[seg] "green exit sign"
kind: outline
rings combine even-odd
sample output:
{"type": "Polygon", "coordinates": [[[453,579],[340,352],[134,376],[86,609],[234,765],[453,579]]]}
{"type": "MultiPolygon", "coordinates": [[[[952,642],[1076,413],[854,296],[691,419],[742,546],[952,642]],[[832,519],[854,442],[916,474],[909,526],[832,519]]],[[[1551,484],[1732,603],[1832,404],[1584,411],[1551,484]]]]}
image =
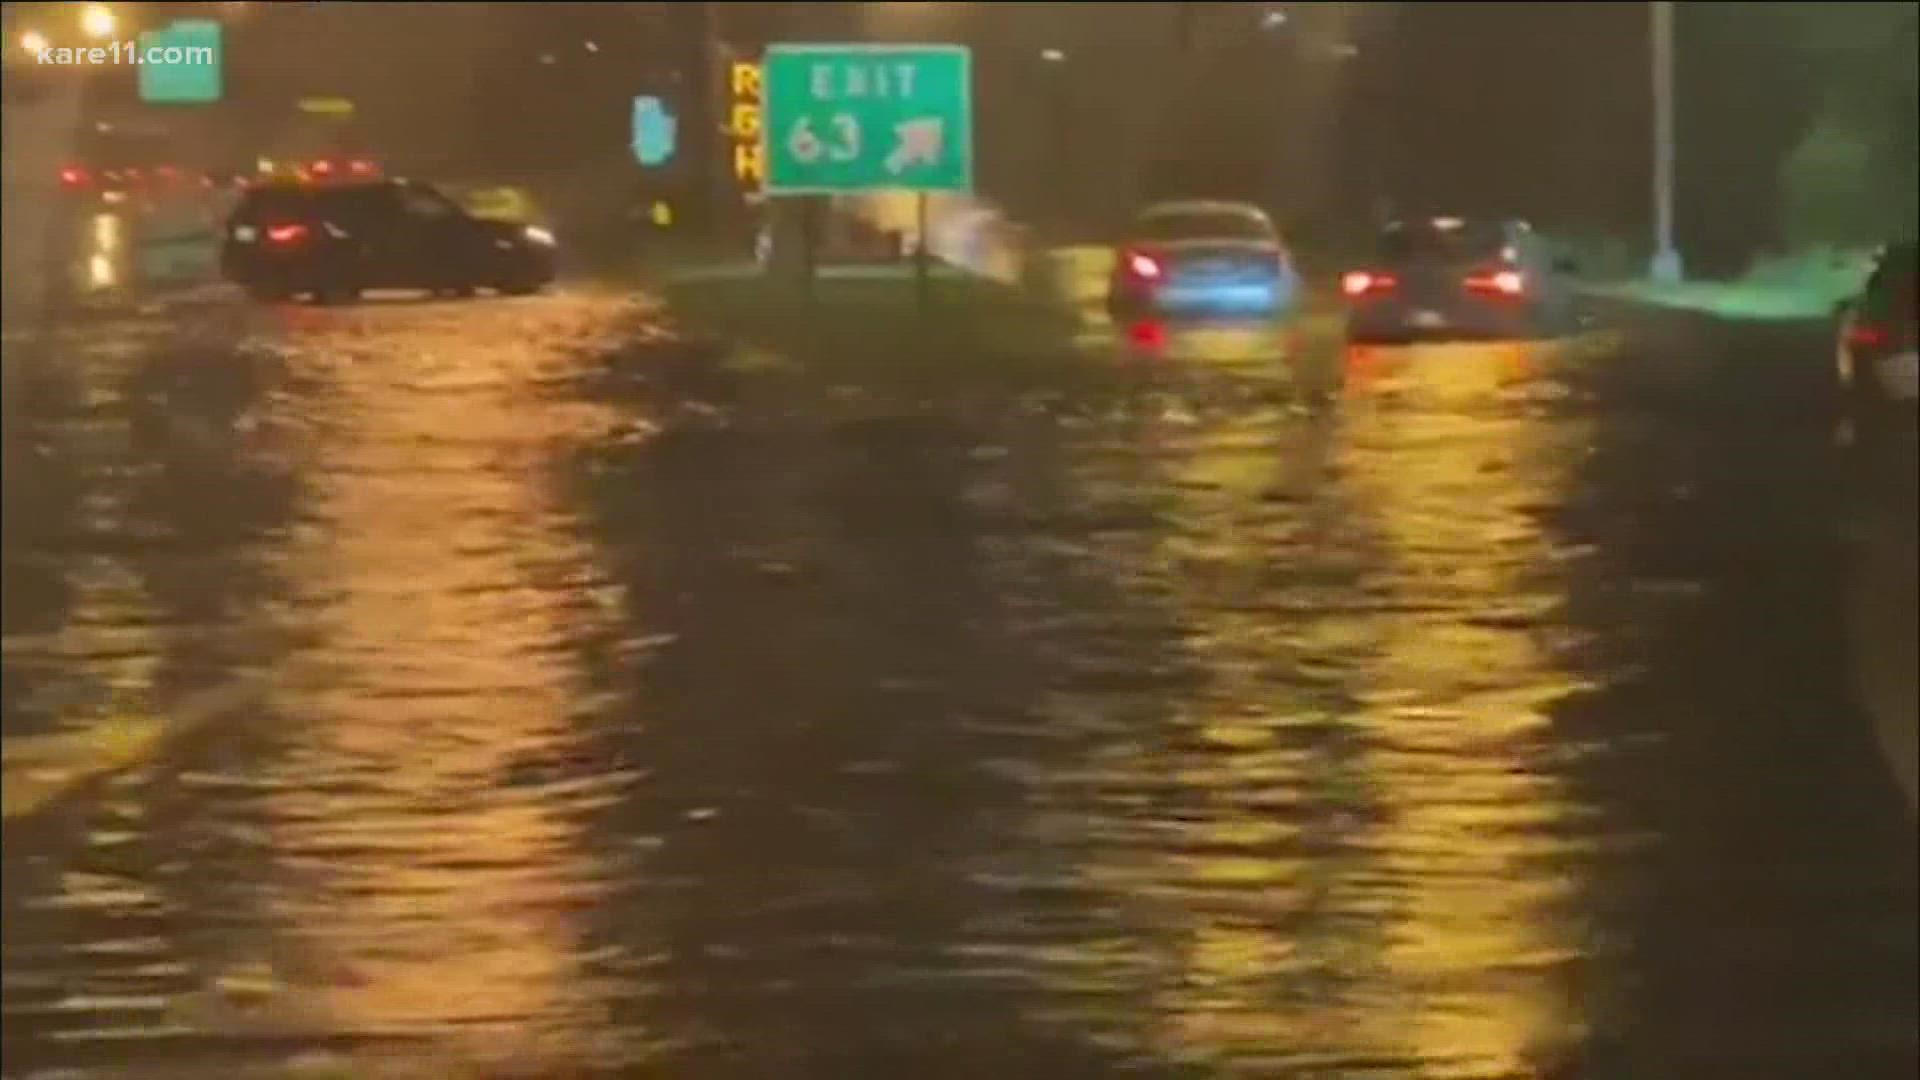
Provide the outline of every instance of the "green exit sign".
{"type": "Polygon", "coordinates": [[[772,195],[893,190],[929,192],[970,190],[974,179],[970,51],[960,46],[928,45],[777,44],[765,50],[763,79],[766,191],[772,195]]]}
{"type": "Polygon", "coordinates": [[[207,20],[181,20],[160,29],[141,33],[136,58],[140,98],[145,102],[169,104],[201,104],[219,102],[223,93],[223,37],[221,23],[207,20]]]}

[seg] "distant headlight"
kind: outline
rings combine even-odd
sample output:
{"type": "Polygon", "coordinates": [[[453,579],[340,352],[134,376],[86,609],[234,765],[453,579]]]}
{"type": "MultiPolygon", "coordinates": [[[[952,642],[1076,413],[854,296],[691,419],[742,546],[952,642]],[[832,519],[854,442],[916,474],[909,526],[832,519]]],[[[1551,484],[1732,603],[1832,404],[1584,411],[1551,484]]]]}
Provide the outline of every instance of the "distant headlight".
{"type": "Polygon", "coordinates": [[[529,226],[524,229],[524,237],[533,243],[545,246],[551,246],[555,244],[555,239],[552,233],[545,229],[534,226],[529,226]]]}

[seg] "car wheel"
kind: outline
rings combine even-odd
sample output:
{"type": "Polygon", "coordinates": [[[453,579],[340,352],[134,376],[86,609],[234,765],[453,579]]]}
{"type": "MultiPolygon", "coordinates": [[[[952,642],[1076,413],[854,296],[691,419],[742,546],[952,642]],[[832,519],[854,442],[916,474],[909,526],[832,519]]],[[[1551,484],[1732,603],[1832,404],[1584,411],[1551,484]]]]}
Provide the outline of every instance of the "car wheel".
{"type": "Polygon", "coordinates": [[[283,302],[289,298],[290,294],[284,289],[272,286],[258,285],[247,286],[245,291],[248,297],[254,301],[262,303],[274,303],[283,302]]]}
{"type": "Polygon", "coordinates": [[[337,285],[324,287],[315,291],[314,296],[316,303],[329,306],[347,304],[358,300],[361,291],[356,287],[348,285],[337,285]]]}
{"type": "Polygon", "coordinates": [[[499,285],[497,289],[501,294],[511,296],[522,296],[535,294],[543,288],[543,284],[536,281],[516,281],[499,285]]]}

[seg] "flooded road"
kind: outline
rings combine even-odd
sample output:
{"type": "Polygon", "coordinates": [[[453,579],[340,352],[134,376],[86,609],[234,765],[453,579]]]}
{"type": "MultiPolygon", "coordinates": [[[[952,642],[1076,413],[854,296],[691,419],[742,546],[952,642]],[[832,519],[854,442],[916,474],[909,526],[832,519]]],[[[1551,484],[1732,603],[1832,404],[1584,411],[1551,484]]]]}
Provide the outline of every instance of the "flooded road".
{"type": "Polygon", "coordinates": [[[642,300],[578,287],[527,300],[254,309],[215,296],[88,314],[11,351],[24,379],[5,419],[6,1076],[1077,1076],[1765,1078],[1910,1076],[1916,1064],[1916,875],[1910,807],[1852,673],[1912,619],[1912,543],[1878,531],[1877,562],[1849,556],[1822,440],[1740,393],[1679,395],[1613,374],[1699,361],[1619,340],[1581,346],[1436,346],[1346,354],[1346,392],[1311,410],[1260,374],[1195,367],[1128,381],[1061,373],[1055,385],[893,408],[853,391],[793,399],[669,330],[642,300]]]}

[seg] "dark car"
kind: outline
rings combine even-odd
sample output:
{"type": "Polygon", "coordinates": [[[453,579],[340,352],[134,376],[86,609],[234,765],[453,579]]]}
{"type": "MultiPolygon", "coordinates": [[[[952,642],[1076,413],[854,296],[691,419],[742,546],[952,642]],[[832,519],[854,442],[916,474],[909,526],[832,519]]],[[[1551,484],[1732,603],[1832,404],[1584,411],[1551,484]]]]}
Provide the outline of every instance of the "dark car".
{"type": "Polygon", "coordinates": [[[1916,351],[1916,248],[1912,240],[1888,245],[1882,252],[1860,295],[1842,307],[1836,356],[1836,373],[1841,395],[1845,431],[1857,442],[1871,442],[1901,436],[1911,441],[1916,431],[1916,400],[1920,395],[1920,355],[1916,351]]]}
{"type": "Polygon", "coordinates": [[[1570,283],[1571,261],[1552,257],[1545,242],[1524,222],[1436,218],[1391,223],[1380,233],[1374,258],[1364,267],[1348,271],[1341,279],[1341,290],[1348,304],[1348,340],[1364,343],[1385,343],[1435,339],[1532,338],[1567,332],[1575,323],[1570,283]]]}
{"type": "Polygon", "coordinates": [[[466,294],[483,287],[509,294],[532,293],[552,281],[554,275],[553,238],[535,227],[477,219],[430,185],[401,179],[360,183],[275,183],[253,187],[242,197],[228,223],[222,250],[223,275],[260,299],[284,299],[305,293],[321,301],[349,300],[368,289],[423,289],[445,294],[466,294]]]}

